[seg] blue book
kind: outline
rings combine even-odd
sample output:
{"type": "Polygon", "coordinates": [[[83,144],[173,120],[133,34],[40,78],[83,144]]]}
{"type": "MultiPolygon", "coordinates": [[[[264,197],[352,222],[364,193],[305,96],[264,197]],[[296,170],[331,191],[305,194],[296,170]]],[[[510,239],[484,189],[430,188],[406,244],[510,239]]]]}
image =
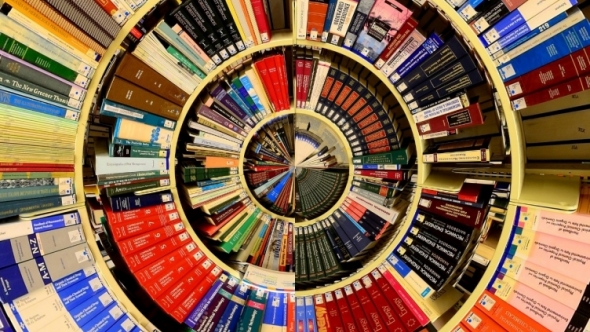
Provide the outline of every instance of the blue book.
{"type": "Polygon", "coordinates": [[[321,41],[326,43],[328,38],[330,27],[331,26],[337,2],[337,0],[329,0],[328,7],[326,14],[323,30],[321,37],[321,41]]]}
{"type": "Polygon", "coordinates": [[[528,25],[529,29],[533,29],[543,22],[538,22],[540,17],[547,16],[548,20],[577,4],[577,0],[567,0],[567,5],[563,6],[561,1],[556,4],[560,4],[557,9],[551,7],[555,1],[551,0],[535,0],[526,3],[514,11],[509,14],[498,22],[491,28],[479,36],[480,40],[485,47],[489,47],[492,43],[508,34],[522,25],[528,25]],[[549,11],[549,15],[544,15],[543,10],[549,11]],[[537,18],[536,15],[542,15],[537,18]]]}
{"type": "Polygon", "coordinates": [[[66,289],[96,274],[96,270],[94,266],[91,266],[84,269],[79,270],[69,275],[58,280],[53,282],[53,286],[58,293],[61,291],[66,289]]]}
{"type": "Polygon", "coordinates": [[[115,322],[107,331],[108,332],[138,332],[142,331],[132,320],[128,315],[129,314],[125,314],[115,322]]]}
{"type": "Polygon", "coordinates": [[[80,224],[80,214],[76,211],[70,213],[62,214],[40,218],[32,219],[33,232],[35,233],[48,231],[73,225],[80,224]]]}
{"type": "Polygon", "coordinates": [[[437,34],[432,33],[423,44],[410,55],[395,71],[389,78],[392,83],[397,82],[400,78],[405,76],[409,72],[421,63],[440,47],[442,46],[443,42],[437,34]]]}
{"type": "Polygon", "coordinates": [[[305,317],[305,298],[303,297],[298,297],[297,296],[296,301],[295,309],[296,329],[299,332],[305,331],[303,332],[308,332],[308,325],[306,324],[305,317]]]}
{"type": "Polygon", "coordinates": [[[129,145],[132,146],[145,147],[161,149],[170,149],[171,145],[167,143],[166,144],[152,143],[142,142],[129,140],[127,139],[113,138],[112,143],[115,144],[129,145]]]}
{"type": "Polygon", "coordinates": [[[281,293],[273,292],[269,292],[262,322],[262,329],[280,329],[282,325],[282,321],[283,303],[281,293]]]}
{"type": "Polygon", "coordinates": [[[401,170],[404,165],[392,164],[386,164],[388,165],[382,164],[364,164],[360,165],[354,165],[354,169],[369,170],[401,170]]]}
{"type": "Polygon", "coordinates": [[[184,323],[190,327],[194,328],[205,311],[205,310],[211,303],[211,301],[221,288],[224,284],[224,280],[227,281],[227,278],[223,278],[221,279],[217,279],[215,282],[198,304],[193,310],[186,318],[184,323]]]}
{"type": "Polygon", "coordinates": [[[58,292],[59,297],[61,298],[62,302],[66,308],[70,311],[72,310],[86,301],[97,296],[105,290],[105,288],[102,282],[98,276],[93,275],[69,287],[58,292]]]}
{"type": "Polygon", "coordinates": [[[279,195],[282,191],[287,182],[290,178],[291,171],[288,171],[279,182],[270,192],[267,196],[268,199],[274,204],[279,195]]]}
{"type": "Polygon", "coordinates": [[[49,103],[45,101],[36,100],[36,97],[28,95],[21,94],[17,91],[0,85],[0,104],[16,107],[44,114],[67,119],[75,121],[79,121],[79,112],[49,103]]]}
{"type": "Polygon", "coordinates": [[[173,200],[172,196],[170,192],[156,193],[139,196],[133,195],[126,195],[111,197],[109,198],[113,212],[127,211],[137,209],[144,207],[156,205],[170,202],[173,200]]]}
{"type": "Polygon", "coordinates": [[[226,308],[214,331],[215,332],[230,332],[235,331],[245,302],[248,297],[250,290],[247,285],[242,283],[238,287],[233,294],[230,302],[226,308]]]}
{"type": "Polygon", "coordinates": [[[565,12],[563,12],[537,27],[531,29],[526,23],[522,25],[497,41],[495,42],[487,48],[488,54],[492,55],[502,50],[506,52],[536,36],[546,30],[565,19],[569,15],[565,12]],[[514,43],[518,43],[516,45],[512,46],[514,43]]]}
{"type": "Polygon", "coordinates": [[[104,99],[100,109],[99,113],[103,115],[119,118],[123,118],[135,121],[154,126],[161,127],[173,130],[176,125],[176,121],[170,120],[156,115],[121,104],[105,99],[104,99]]]}
{"type": "Polygon", "coordinates": [[[70,313],[73,319],[79,327],[83,327],[95,317],[109,306],[116,302],[106,289],[104,289],[94,296],[81,303],[77,306],[69,310],[70,313]]]}
{"type": "Polygon", "coordinates": [[[235,78],[231,83],[231,85],[232,89],[236,91],[244,104],[246,104],[253,115],[255,115],[260,112],[256,105],[252,100],[252,104],[248,104],[248,98],[252,99],[251,98],[247,90],[243,85],[241,80],[239,78],[235,78]],[[238,86],[238,84],[240,85],[242,86],[238,86]]]}
{"type": "Polygon", "coordinates": [[[227,93],[229,96],[240,108],[248,117],[249,118],[253,121],[257,120],[252,113],[247,105],[242,100],[239,94],[236,90],[235,91],[231,85],[227,93]]]}
{"type": "Polygon", "coordinates": [[[256,94],[253,86],[248,76],[244,75],[240,77],[240,82],[241,80],[242,84],[247,91],[250,96],[258,109],[262,112],[266,112],[263,105],[261,104],[259,96],[256,94]]]}
{"type": "Polygon", "coordinates": [[[590,45],[590,24],[586,19],[572,27],[565,30],[561,33],[541,43],[529,50],[521,54],[507,63],[500,66],[498,69],[504,82],[527,73],[546,64],[554,61],[589,45],[590,45]]]}
{"type": "Polygon", "coordinates": [[[313,331],[318,331],[316,319],[314,301],[312,296],[307,296],[304,298],[305,310],[305,315],[306,325],[308,329],[314,328],[313,329],[313,331]]]}
{"type": "MultiPolygon", "coordinates": [[[[335,214],[331,215],[333,216],[328,217],[334,229],[342,241],[346,249],[349,253],[351,257],[354,257],[358,255],[360,251],[358,250],[351,240],[348,235],[344,230],[338,219],[337,221],[334,217],[335,214]]],[[[349,226],[348,224],[347,227],[349,226]]]]}
{"type": "Polygon", "coordinates": [[[119,303],[114,302],[104,310],[97,315],[92,319],[85,325],[81,327],[82,331],[89,332],[106,332],[125,314],[122,308],[117,304],[119,303]]]}
{"type": "MultiPolygon", "coordinates": [[[[368,234],[367,230],[363,227],[357,222],[347,213],[340,208],[338,208],[338,212],[342,213],[343,216],[356,227],[361,234],[368,234]]],[[[352,186],[351,190],[355,187],[353,186],[352,186]]]]}

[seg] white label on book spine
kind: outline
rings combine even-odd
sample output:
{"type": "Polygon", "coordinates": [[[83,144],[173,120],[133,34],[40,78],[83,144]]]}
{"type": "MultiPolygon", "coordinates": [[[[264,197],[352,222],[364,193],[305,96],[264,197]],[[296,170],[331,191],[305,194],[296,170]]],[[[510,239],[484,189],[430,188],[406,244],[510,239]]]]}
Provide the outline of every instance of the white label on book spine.
{"type": "Polygon", "coordinates": [[[79,264],[90,260],[90,256],[88,252],[85,250],[80,250],[75,253],[75,256],[79,264]]]}
{"type": "Polygon", "coordinates": [[[113,303],[113,299],[108,292],[106,292],[99,296],[99,300],[104,307],[105,307],[111,303],[112,301],[113,303]]]}
{"type": "Polygon", "coordinates": [[[268,34],[269,33],[264,32],[266,33],[261,33],[261,39],[263,42],[267,42],[269,41],[268,34]]]}
{"type": "Polygon", "coordinates": [[[472,4],[469,4],[466,6],[459,12],[463,19],[466,21],[473,17],[473,16],[477,14],[477,13],[471,5],[472,4]]]}
{"type": "Polygon", "coordinates": [[[473,26],[478,33],[480,33],[486,30],[489,26],[489,24],[483,16],[482,18],[478,19],[473,26]]]}
{"type": "Polygon", "coordinates": [[[375,64],[375,66],[378,70],[379,69],[385,64],[385,61],[384,60],[380,58],[375,64]]]}
{"type": "Polygon", "coordinates": [[[526,102],[524,97],[514,100],[511,102],[514,110],[516,111],[522,109],[526,108],[527,106],[526,102]]]}
{"type": "Polygon", "coordinates": [[[421,138],[426,140],[427,139],[432,139],[436,138],[449,136],[449,131],[440,131],[442,132],[438,132],[422,135],[421,134],[421,138]]]}
{"type": "Polygon", "coordinates": [[[461,97],[456,97],[446,102],[436,105],[421,112],[413,115],[413,117],[416,123],[422,122],[426,120],[458,110],[465,108],[461,100],[461,97]]]}
{"type": "Polygon", "coordinates": [[[71,205],[75,203],[75,196],[71,195],[67,196],[62,197],[62,206],[71,205]]]}
{"type": "Polygon", "coordinates": [[[68,237],[70,241],[70,243],[77,243],[82,241],[82,234],[79,230],[68,231],[68,237]]]}
{"type": "Polygon", "coordinates": [[[473,327],[474,329],[477,328],[482,321],[482,319],[474,313],[472,311],[467,317],[465,321],[467,322],[469,326],[473,327]]]}
{"type": "Polygon", "coordinates": [[[516,82],[507,86],[507,91],[510,97],[511,96],[512,96],[520,94],[523,92],[521,86],[520,82],[516,82]]]}
{"type": "Polygon", "coordinates": [[[89,282],[89,284],[94,293],[95,292],[103,287],[103,285],[100,279],[100,278],[97,277],[92,279],[89,282]]]}
{"type": "Polygon", "coordinates": [[[109,310],[109,314],[116,320],[120,318],[123,314],[123,312],[119,306],[116,306],[109,310]]]}

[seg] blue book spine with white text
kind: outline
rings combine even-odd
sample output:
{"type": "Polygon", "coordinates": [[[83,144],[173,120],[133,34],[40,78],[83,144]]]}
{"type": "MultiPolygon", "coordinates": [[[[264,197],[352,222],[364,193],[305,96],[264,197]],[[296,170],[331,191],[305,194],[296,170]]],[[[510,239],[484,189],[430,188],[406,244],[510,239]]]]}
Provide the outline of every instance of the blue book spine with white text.
{"type": "Polygon", "coordinates": [[[281,297],[281,293],[269,292],[262,322],[263,326],[263,330],[266,327],[278,326],[282,326],[282,322],[283,302],[281,297]]]}
{"type": "Polygon", "coordinates": [[[507,63],[500,66],[498,69],[504,82],[527,73],[546,64],[554,61],[589,45],[590,45],[590,23],[586,20],[585,20],[565,30],[561,33],[539,44],[533,48],[521,54],[507,63]]]}
{"type": "Polygon", "coordinates": [[[220,279],[217,279],[213,285],[199,303],[187,317],[184,323],[191,327],[195,327],[208,306],[211,304],[211,301],[221,288],[224,282],[220,279]]]}
{"type": "Polygon", "coordinates": [[[161,127],[173,130],[176,126],[176,122],[150,113],[146,112],[124,105],[105,99],[104,99],[99,112],[103,115],[119,118],[123,118],[154,126],[161,127]]]}
{"type": "Polygon", "coordinates": [[[215,328],[214,332],[233,332],[236,328],[245,302],[249,294],[250,290],[246,284],[240,284],[238,288],[235,291],[232,297],[230,302],[226,308],[221,318],[217,324],[215,328]]]}
{"type": "Polygon", "coordinates": [[[558,23],[565,19],[568,16],[566,12],[560,14],[549,20],[540,26],[532,29],[531,30],[527,24],[522,25],[497,41],[495,42],[487,48],[488,54],[492,55],[501,50],[507,52],[513,48],[525,42],[534,37],[558,23]],[[516,45],[512,46],[514,43],[518,43],[516,45]]]}
{"type": "Polygon", "coordinates": [[[122,139],[114,137],[113,138],[113,144],[131,145],[132,146],[145,147],[161,149],[170,149],[170,144],[149,143],[145,142],[134,141],[126,139],[122,139]]]}
{"type": "Polygon", "coordinates": [[[314,301],[312,296],[306,296],[304,301],[305,305],[305,316],[306,324],[309,328],[313,328],[313,331],[318,331],[316,318],[315,311],[314,301]]]}
{"type": "Polygon", "coordinates": [[[252,99],[258,110],[261,112],[265,111],[265,110],[262,104],[261,104],[259,96],[255,93],[255,90],[252,84],[252,83],[248,77],[244,75],[240,77],[240,80],[247,91],[249,95],[252,99]]]}
{"type": "Polygon", "coordinates": [[[94,296],[96,297],[92,297],[83,302],[69,311],[73,319],[79,327],[83,327],[88,323],[95,317],[113,303],[115,302],[112,296],[105,289],[94,296]]]}
{"type": "Polygon", "coordinates": [[[34,233],[43,232],[74,225],[80,224],[80,216],[78,212],[74,212],[52,216],[37,218],[32,220],[32,224],[34,233]]]}
{"type": "Polygon", "coordinates": [[[79,283],[84,280],[96,274],[96,269],[92,266],[78,271],[58,280],[53,282],[53,286],[58,293],[74,285],[79,283]]]}
{"type": "Polygon", "coordinates": [[[328,7],[326,14],[321,40],[323,42],[327,42],[328,34],[333,18],[337,1],[338,0],[329,0],[328,7]]]}
{"type": "Polygon", "coordinates": [[[61,298],[62,302],[66,308],[70,311],[84,302],[96,296],[100,293],[105,290],[105,288],[99,277],[95,275],[93,275],[65,289],[58,292],[59,297],[61,298]]]}
{"type": "Polygon", "coordinates": [[[248,117],[251,120],[256,122],[253,114],[250,110],[248,106],[242,101],[241,97],[237,91],[233,89],[233,85],[227,92],[230,97],[239,107],[248,117]]]}
{"type": "Polygon", "coordinates": [[[390,77],[390,79],[393,83],[397,82],[400,78],[405,76],[409,72],[419,65],[443,44],[443,42],[437,34],[432,33],[423,44],[408,57],[396,70],[390,77]]]}
{"type": "Polygon", "coordinates": [[[0,85],[0,104],[3,104],[33,111],[40,113],[68,119],[76,121],[79,119],[79,112],[68,109],[32,99],[31,96],[25,97],[17,93],[13,90],[0,85]]]}
{"type": "Polygon", "coordinates": [[[120,318],[124,316],[124,312],[122,308],[117,304],[119,303],[114,302],[88,322],[87,324],[81,327],[82,331],[87,332],[107,332],[120,318]]]}

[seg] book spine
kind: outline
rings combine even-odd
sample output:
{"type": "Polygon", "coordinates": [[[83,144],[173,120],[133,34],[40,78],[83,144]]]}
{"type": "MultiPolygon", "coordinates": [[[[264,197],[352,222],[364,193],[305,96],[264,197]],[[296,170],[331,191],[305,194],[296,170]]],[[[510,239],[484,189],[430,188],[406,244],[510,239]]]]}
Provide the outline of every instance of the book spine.
{"type": "Polygon", "coordinates": [[[403,78],[395,84],[396,89],[401,93],[412,88],[435,74],[450,64],[468,54],[467,51],[457,36],[453,36],[452,38],[425,60],[422,64],[411,71],[403,78]]]}
{"type": "Polygon", "coordinates": [[[498,1],[491,9],[483,13],[478,17],[473,19],[473,20],[470,24],[470,26],[474,32],[478,35],[485,31],[499,21],[504,17],[510,13],[510,11],[507,7],[502,1],[498,1]]]}
{"type": "Polygon", "coordinates": [[[223,60],[227,60],[232,55],[237,53],[236,48],[231,39],[231,38],[222,24],[220,16],[213,10],[213,6],[208,2],[204,0],[197,0],[193,2],[196,3],[202,14],[202,16],[205,20],[204,22],[212,33],[217,37],[217,40],[215,46],[219,55],[221,55],[223,60]]]}
{"type": "Polygon", "coordinates": [[[170,202],[172,199],[171,194],[167,193],[162,194],[158,193],[140,196],[125,196],[115,197],[110,199],[111,206],[114,212],[127,211],[151,206],[170,202]]]}
{"type": "Polygon", "coordinates": [[[406,60],[401,63],[395,71],[389,76],[389,80],[393,83],[396,83],[409,72],[411,71],[423,62],[433,53],[439,48],[441,47],[443,43],[439,36],[433,33],[427,38],[425,42],[420,45],[416,51],[409,56],[406,60]]]}
{"type": "Polygon", "coordinates": [[[413,30],[409,36],[405,38],[403,42],[393,56],[389,58],[381,70],[387,77],[394,73],[401,64],[409,58],[411,54],[418,50],[419,48],[426,40],[422,33],[417,30],[413,30]]]}
{"type": "Polygon", "coordinates": [[[358,0],[338,0],[335,7],[334,14],[329,30],[328,42],[334,45],[342,46],[344,38],[349,27],[352,21],[355,10],[358,4],[358,0]]]}
{"type": "MultiPolygon", "coordinates": [[[[309,0],[296,0],[296,12],[295,14],[297,25],[296,39],[306,39],[308,26],[309,26],[308,18],[309,6],[309,0]]],[[[317,38],[317,32],[316,34],[316,40],[317,38]]]]}
{"type": "Polygon", "coordinates": [[[358,297],[351,285],[346,285],[343,289],[345,296],[350,308],[351,315],[354,319],[359,331],[368,332],[373,331],[370,324],[369,320],[365,314],[362,307],[358,297]]]}
{"type": "Polygon", "coordinates": [[[508,62],[498,67],[500,73],[502,78],[505,82],[514,77],[518,77],[544,65],[578,50],[590,45],[590,38],[587,33],[590,28],[588,21],[583,21],[525,52],[508,62]],[[548,53],[547,49],[553,50],[548,53]],[[545,51],[546,55],[541,56],[545,51]],[[530,57],[534,55],[534,59],[530,57]]]}
{"type": "Polygon", "coordinates": [[[353,17],[350,25],[344,39],[343,46],[344,48],[351,49],[355,43],[361,30],[362,30],[369,13],[375,2],[375,0],[361,0],[358,5],[353,17]]]}
{"type": "Polygon", "coordinates": [[[577,93],[590,89],[590,75],[585,75],[551,87],[546,90],[544,90],[532,93],[511,101],[512,106],[514,110],[520,110],[555,99],[565,96],[577,93]]]}
{"type": "Polygon", "coordinates": [[[420,135],[424,135],[434,133],[450,130],[475,126],[484,124],[484,117],[479,106],[479,103],[475,103],[461,110],[454,112],[422,122],[416,124],[420,135]]]}
{"type": "Polygon", "coordinates": [[[583,75],[590,71],[590,46],[568,55],[510,81],[506,82],[506,88],[509,96],[513,99],[532,92],[552,86],[563,81],[583,75]]]}
{"type": "Polygon", "coordinates": [[[80,101],[65,95],[56,92],[26,80],[14,76],[0,71],[0,85],[4,86],[8,88],[41,98],[41,99],[56,103],[76,110],[80,109],[81,105],[80,101]]]}
{"type": "Polygon", "coordinates": [[[328,5],[328,7],[325,20],[321,37],[321,41],[324,42],[328,42],[328,38],[330,27],[332,24],[333,19],[337,2],[339,0],[329,0],[328,5]]]}
{"type": "Polygon", "coordinates": [[[75,204],[75,195],[65,195],[67,196],[50,197],[46,197],[32,200],[28,200],[18,201],[10,203],[4,204],[0,209],[0,217],[5,218],[17,215],[55,207],[64,206],[75,204]]]}
{"type": "Polygon", "coordinates": [[[172,130],[176,127],[176,122],[165,118],[130,107],[105,99],[104,99],[100,109],[100,114],[118,118],[123,118],[140,122],[147,125],[166,128],[172,130]]]}
{"type": "Polygon", "coordinates": [[[450,95],[454,93],[462,93],[464,89],[478,84],[484,81],[484,78],[478,69],[475,69],[458,77],[457,77],[452,81],[414,100],[408,104],[408,108],[414,109],[426,106],[433,102],[450,95]]]}
{"type": "Polygon", "coordinates": [[[86,94],[86,90],[81,87],[52,74],[40,68],[34,66],[5,52],[0,51],[0,69],[5,72],[12,74],[16,77],[30,81],[33,81],[42,86],[58,93],[68,96],[77,100],[82,101],[86,94]]]}
{"type": "Polygon", "coordinates": [[[214,0],[213,3],[220,17],[221,22],[229,34],[233,43],[237,47],[237,51],[243,51],[246,47],[234,18],[231,13],[229,8],[230,4],[220,0],[214,0]]]}
{"type": "Polygon", "coordinates": [[[479,228],[482,226],[485,209],[479,209],[472,207],[454,204],[447,202],[430,199],[422,197],[419,202],[419,206],[425,211],[442,216],[459,223],[475,228],[479,228]]]}
{"type": "Polygon", "coordinates": [[[128,15],[126,13],[124,9],[119,9],[112,1],[108,0],[94,0],[101,8],[115,20],[118,24],[122,26],[127,20],[128,15]]]}
{"type": "Polygon", "coordinates": [[[420,123],[446,114],[460,110],[465,108],[464,102],[462,97],[456,97],[444,102],[425,109],[415,114],[413,114],[413,118],[416,123],[420,123]]]}
{"type": "Polygon", "coordinates": [[[271,31],[269,19],[264,7],[263,0],[244,0],[250,2],[252,7],[253,13],[256,20],[262,43],[266,43],[269,42],[272,36],[271,31]]]}
{"type": "Polygon", "coordinates": [[[181,31],[186,32],[192,41],[197,43],[198,47],[214,62],[208,67],[213,69],[214,65],[218,65],[222,62],[222,58],[217,54],[217,50],[214,45],[215,37],[211,38],[211,33],[205,24],[202,16],[196,9],[195,5],[191,3],[187,3],[187,5],[172,13],[174,20],[183,28],[173,26],[172,28],[177,34],[181,31]]]}
{"type": "Polygon", "coordinates": [[[74,0],[69,0],[73,4],[90,19],[97,23],[97,25],[107,32],[110,35],[114,38],[116,37],[121,29],[121,27],[108,13],[104,12],[101,8],[97,3],[92,1],[74,0]]]}
{"type": "Polygon", "coordinates": [[[497,323],[476,307],[473,307],[466,315],[461,322],[461,329],[467,328],[470,331],[476,332],[477,331],[493,331],[502,329],[502,327],[497,323]]]}
{"type": "Polygon", "coordinates": [[[395,53],[400,47],[402,43],[416,28],[419,22],[412,17],[409,17],[403,24],[395,35],[393,39],[389,42],[375,63],[375,67],[380,70],[386,63],[395,53]]]}

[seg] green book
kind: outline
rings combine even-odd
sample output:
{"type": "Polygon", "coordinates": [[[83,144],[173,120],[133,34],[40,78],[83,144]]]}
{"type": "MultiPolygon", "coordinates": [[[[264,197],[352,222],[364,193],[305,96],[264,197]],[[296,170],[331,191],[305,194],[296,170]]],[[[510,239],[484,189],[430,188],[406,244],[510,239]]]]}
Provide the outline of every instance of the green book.
{"type": "Polygon", "coordinates": [[[150,189],[157,188],[161,186],[165,186],[169,184],[169,179],[164,179],[162,180],[150,181],[123,185],[105,188],[105,192],[108,197],[131,193],[133,192],[150,189]]]}
{"type": "Polygon", "coordinates": [[[245,225],[245,230],[240,230],[241,234],[238,239],[235,243],[232,249],[232,252],[237,252],[243,245],[246,240],[254,231],[255,226],[257,226],[262,218],[259,213],[261,211],[257,209],[256,215],[253,219],[253,220],[249,222],[247,220],[247,225],[245,225]]]}
{"type": "Polygon", "coordinates": [[[167,158],[169,155],[169,150],[160,149],[158,148],[149,147],[133,146],[113,143],[109,143],[109,157],[127,157],[150,158],[167,158]]]}
{"type": "Polygon", "coordinates": [[[376,184],[371,183],[367,182],[359,181],[354,180],[356,181],[353,181],[353,185],[357,186],[362,189],[366,190],[370,192],[378,194],[385,197],[386,198],[391,198],[395,195],[396,191],[394,188],[390,188],[376,184]]]}
{"type": "Polygon", "coordinates": [[[60,184],[56,185],[52,185],[29,187],[25,187],[4,189],[0,189],[0,202],[7,202],[24,200],[45,197],[65,195],[69,195],[74,193],[73,181],[70,180],[65,183],[60,184]]]}
{"type": "Polygon", "coordinates": [[[76,204],[75,195],[68,195],[66,196],[52,196],[11,202],[0,204],[0,219],[9,217],[21,214],[28,213],[51,208],[76,204]]]}
{"type": "Polygon", "coordinates": [[[0,34],[0,48],[4,51],[45,70],[66,80],[74,83],[84,88],[86,88],[89,83],[88,78],[46,56],[35,50],[28,47],[27,46],[4,34],[0,34]]]}
{"type": "Polygon", "coordinates": [[[414,146],[409,144],[406,144],[400,149],[382,153],[365,155],[359,156],[353,158],[353,164],[357,165],[366,164],[401,164],[403,165],[408,164],[413,154],[414,146]]]}
{"type": "Polygon", "coordinates": [[[245,221],[239,224],[239,228],[237,230],[232,236],[232,237],[221,245],[220,244],[220,249],[227,253],[231,252],[234,246],[238,243],[239,239],[243,237],[246,233],[245,234],[246,229],[250,228],[256,219],[260,212],[260,209],[255,209],[255,211],[248,216],[245,221]]]}
{"type": "Polygon", "coordinates": [[[238,323],[237,332],[259,332],[261,328],[262,324],[263,317],[268,295],[265,290],[259,288],[251,291],[249,295],[241,315],[238,323]]]}
{"type": "Polygon", "coordinates": [[[176,59],[178,60],[180,64],[188,70],[196,75],[201,79],[205,79],[206,75],[195,65],[187,58],[174,47],[172,46],[168,46],[166,50],[171,55],[176,59]]]}

